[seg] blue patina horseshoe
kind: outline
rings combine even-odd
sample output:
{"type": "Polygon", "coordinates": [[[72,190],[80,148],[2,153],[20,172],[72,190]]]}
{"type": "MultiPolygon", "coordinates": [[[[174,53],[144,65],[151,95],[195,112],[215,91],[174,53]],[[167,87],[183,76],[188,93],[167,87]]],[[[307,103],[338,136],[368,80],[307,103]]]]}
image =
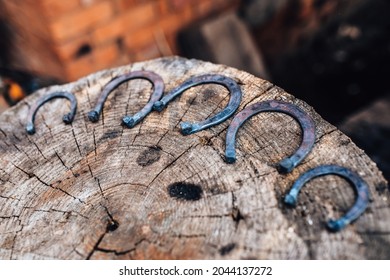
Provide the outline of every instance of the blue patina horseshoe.
{"type": "Polygon", "coordinates": [[[71,103],[71,111],[63,116],[63,122],[66,124],[70,124],[73,120],[75,116],[77,108],[77,101],[75,97],[72,93],[68,92],[54,92],[48,95],[44,96],[43,96],[38,100],[30,110],[28,116],[28,121],[26,127],[26,129],[27,133],[31,135],[35,133],[35,127],[34,123],[36,114],[38,110],[42,105],[51,100],[55,98],[64,98],[68,99],[71,103]]]}
{"type": "Polygon", "coordinates": [[[355,220],[364,212],[368,205],[369,199],[369,190],[367,184],[359,175],[347,168],[336,165],[324,165],[312,169],[301,175],[294,183],[290,191],[286,196],[284,202],[290,206],[295,206],[297,201],[297,197],[302,187],[309,181],[316,177],[331,174],[338,175],[348,180],[353,186],[357,194],[357,198],[352,208],[341,218],[336,220],[330,220],[326,223],[328,228],[333,231],[339,231],[355,220]]]}
{"type": "Polygon", "coordinates": [[[181,127],[181,132],[183,135],[187,135],[195,133],[218,124],[226,120],[236,111],[240,104],[242,96],[241,90],[237,83],[232,79],[228,77],[222,75],[216,74],[208,74],[204,75],[193,77],[187,80],[182,84],[175,88],[171,91],[159,101],[155,102],[153,109],[161,112],[167,105],[171,101],[188,89],[194,86],[213,83],[222,85],[228,89],[231,95],[229,102],[225,109],[218,113],[216,115],[201,122],[197,123],[182,122],[180,125],[181,127]]]}
{"type": "Polygon", "coordinates": [[[299,148],[293,155],[282,160],[279,164],[279,170],[284,173],[288,173],[300,163],[310,152],[315,142],[315,124],[311,117],[305,112],[295,105],[281,101],[272,100],[258,103],[249,106],[236,115],[229,126],[226,137],[226,143],[225,158],[227,163],[234,163],[236,160],[235,143],[237,131],[241,125],[250,118],[255,115],[262,112],[278,112],[288,114],[297,120],[303,132],[302,142],[299,148]]]}
{"type": "Polygon", "coordinates": [[[154,103],[160,99],[163,93],[164,89],[164,84],[163,80],[160,76],[153,72],[149,71],[136,71],[127,73],[120,76],[116,77],[107,84],[105,86],[103,90],[100,95],[94,110],[90,111],[88,115],[89,120],[93,122],[97,122],[102,111],[105,102],[109,94],[116,88],[121,84],[127,81],[134,79],[145,79],[149,81],[153,84],[154,89],[150,99],[146,105],[138,112],[132,116],[127,116],[123,117],[122,121],[127,127],[132,128],[144,118],[152,111],[152,107],[154,103]]]}

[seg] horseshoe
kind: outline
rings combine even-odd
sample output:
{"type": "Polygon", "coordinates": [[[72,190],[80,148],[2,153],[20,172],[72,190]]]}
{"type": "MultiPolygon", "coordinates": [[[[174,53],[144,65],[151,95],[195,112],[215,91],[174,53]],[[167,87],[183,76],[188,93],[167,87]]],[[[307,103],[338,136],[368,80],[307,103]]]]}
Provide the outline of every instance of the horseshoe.
{"type": "Polygon", "coordinates": [[[38,110],[42,105],[51,100],[55,98],[64,98],[68,99],[71,103],[71,111],[63,116],[63,122],[66,124],[70,124],[73,120],[75,116],[77,108],[77,101],[75,97],[72,93],[68,92],[54,92],[50,94],[45,96],[41,97],[30,110],[28,116],[28,121],[26,127],[26,129],[27,133],[31,135],[35,133],[35,127],[34,123],[36,114],[38,110]]]}
{"type": "Polygon", "coordinates": [[[128,73],[116,77],[106,84],[102,91],[100,95],[97,103],[94,109],[88,113],[88,117],[91,122],[97,122],[102,111],[105,102],[109,94],[116,88],[123,83],[130,80],[135,79],[145,79],[149,81],[153,84],[154,90],[147,104],[138,112],[135,115],[131,116],[128,115],[122,118],[122,123],[129,128],[133,127],[137,124],[151,112],[153,104],[160,99],[163,93],[164,89],[164,83],[161,77],[155,73],[150,71],[136,71],[128,73]]]}
{"type": "Polygon", "coordinates": [[[227,119],[236,111],[240,104],[242,96],[241,90],[237,83],[232,79],[228,77],[222,75],[216,74],[207,74],[204,75],[193,77],[187,80],[182,84],[171,91],[159,101],[155,102],[153,106],[153,109],[160,112],[166,107],[168,103],[174,99],[188,89],[195,86],[203,84],[209,84],[213,83],[221,85],[228,89],[231,94],[229,102],[225,109],[218,113],[214,116],[203,121],[198,123],[180,122],[181,130],[181,134],[186,135],[192,134],[213,126],[219,124],[227,119]]]}
{"type": "Polygon", "coordinates": [[[353,206],[344,216],[337,220],[330,219],[327,223],[327,227],[332,231],[338,231],[342,229],[355,220],[364,212],[368,205],[369,199],[369,191],[368,187],[366,183],[359,175],[352,171],[344,167],[336,165],[324,165],[312,169],[301,175],[295,182],[292,187],[290,191],[286,196],[284,201],[286,205],[292,206],[296,206],[297,197],[300,191],[304,184],[316,177],[325,175],[332,174],[338,175],[348,180],[354,186],[357,196],[355,203],[353,206]]]}
{"type": "Polygon", "coordinates": [[[296,152],[291,156],[286,158],[279,162],[279,171],[283,173],[287,173],[291,171],[306,157],[313,147],[315,140],[315,124],[311,117],[305,112],[295,105],[281,101],[272,100],[258,103],[249,106],[237,114],[229,126],[226,137],[226,141],[225,158],[227,163],[234,163],[236,160],[235,143],[237,131],[242,124],[250,118],[255,115],[262,112],[278,112],[288,114],[297,120],[303,132],[302,143],[296,152]]]}

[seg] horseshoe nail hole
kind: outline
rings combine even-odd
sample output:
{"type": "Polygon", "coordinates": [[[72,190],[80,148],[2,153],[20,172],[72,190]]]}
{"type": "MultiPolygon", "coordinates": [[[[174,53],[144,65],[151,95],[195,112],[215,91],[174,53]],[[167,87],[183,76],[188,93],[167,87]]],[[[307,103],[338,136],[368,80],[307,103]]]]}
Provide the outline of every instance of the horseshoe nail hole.
{"type": "Polygon", "coordinates": [[[179,199],[193,201],[199,200],[202,196],[202,189],[200,186],[193,184],[181,182],[177,182],[168,186],[168,192],[170,196],[179,199]]]}
{"type": "Polygon", "coordinates": [[[74,56],[75,59],[80,58],[89,54],[92,52],[92,47],[88,44],[84,44],[79,47],[79,48],[76,52],[74,56]]]}
{"type": "Polygon", "coordinates": [[[117,221],[113,220],[111,222],[110,220],[108,224],[107,225],[107,232],[112,232],[118,229],[119,225],[119,223],[117,221]]]}

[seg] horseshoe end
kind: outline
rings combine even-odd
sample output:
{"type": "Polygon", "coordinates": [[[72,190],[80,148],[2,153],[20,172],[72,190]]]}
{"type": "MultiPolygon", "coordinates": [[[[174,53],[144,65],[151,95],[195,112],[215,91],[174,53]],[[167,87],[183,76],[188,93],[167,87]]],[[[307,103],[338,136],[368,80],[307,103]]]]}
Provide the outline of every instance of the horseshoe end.
{"type": "Polygon", "coordinates": [[[153,106],[153,110],[160,112],[163,110],[166,104],[162,101],[158,101],[154,103],[153,106]]]}
{"type": "Polygon", "coordinates": [[[343,219],[338,219],[340,220],[329,220],[327,223],[327,225],[328,229],[334,232],[340,231],[342,229],[347,225],[343,219]]]}
{"type": "Polygon", "coordinates": [[[193,125],[191,123],[187,122],[182,122],[181,124],[180,122],[181,132],[184,135],[188,135],[193,133],[193,125]]]}
{"type": "Polygon", "coordinates": [[[296,197],[290,194],[288,194],[285,196],[284,203],[287,205],[291,207],[295,207],[296,205],[296,197]]]}
{"type": "Polygon", "coordinates": [[[278,169],[280,173],[288,173],[292,171],[294,169],[295,165],[295,164],[291,158],[284,158],[279,164],[278,169]]]}
{"type": "Polygon", "coordinates": [[[136,124],[135,119],[133,117],[129,116],[125,116],[124,118],[123,116],[122,123],[129,128],[133,128],[136,124]]]}
{"type": "Polygon", "coordinates": [[[30,135],[33,135],[35,133],[35,129],[34,125],[30,124],[27,124],[26,128],[26,132],[30,135]]]}
{"type": "Polygon", "coordinates": [[[71,113],[68,113],[63,116],[63,121],[65,124],[69,124],[73,121],[73,117],[71,113]]]}
{"type": "Polygon", "coordinates": [[[227,163],[231,164],[236,162],[236,158],[235,151],[227,150],[225,153],[225,159],[226,163],[227,163]]]}
{"type": "Polygon", "coordinates": [[[91,122],[97,122],[99,119],[99,115],[97,111],[93,110],[92,112],[91,110],[88,114],[88,117],[91,122]]]}

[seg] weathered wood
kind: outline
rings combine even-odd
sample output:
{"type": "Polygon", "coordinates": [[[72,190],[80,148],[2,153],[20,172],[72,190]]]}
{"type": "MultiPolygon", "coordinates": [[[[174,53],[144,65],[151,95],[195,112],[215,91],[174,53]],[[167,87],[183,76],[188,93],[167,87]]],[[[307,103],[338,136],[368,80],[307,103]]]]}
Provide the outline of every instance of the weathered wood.
{"type": "Polygon", "coordinates": [[[374,163],[342,133],[321,118],[310,106],[268,82],[241,71],[225,66],[174,57],[154,60],[99,72],[73,83],[42,90],[0,115],[0,258],[5,259],[214,259],[226,258],[233,259],[339,259],[390,258],[390,216],[389,193],[384,179],[374,163]],[[120,125],[122,115],[135,113],[147,102],[152,87],[145,80],[134,80],[121,86],[110,95],[104,108],[103,115],[98,123],[88,122],[87,113],[93,107],[102,88],[113,76],[132,70],[150,70],[160,74],[166,82],[166,92],[194,74],[219,73],[234,78],[243,88],[243,100],[240,109],[255,102],[272,99],[286,100],[298,105],[313,117],[317,126],[317,140],[311,155],[289,175],[280,175],[275,168],[275,163],[293,152],[299,144],[301,132],[297,123],[287,115],[272,113],[260,114],[248,121],[239,131],[237,148],[238,159],[236,164],[226,164],[223,159],[226,129],[231,120],[195,135],[182,136],[177,128],[180,120],[199,121],[220,110],[228,103],[228,91],[220,85],[204,85],[190,89],[161,113],[153,112],[139,125],[130,130],[120,125]],[[372,201],[366,213],[340,233],[329,233],[323,224],[327,218],[340,216],[350,207],[354,199],[354,193],[347,182],[336,176],[328,176],[316,179],[308,184],[302,192],[296,209],[288,209],[282,203],[283,196],[301,173],[315,166],[332,163],[343,165],[359,173],[370,186],[372,201]],[[29,107],[46,92],[59,89],[73,91],[78,99],[78,112],[72,125],[64,125],[60,117],[70,109],[66,101],[58,99],[45,104],[37,114],[35,135],[27,135],[24,128],[29,107]]]}

